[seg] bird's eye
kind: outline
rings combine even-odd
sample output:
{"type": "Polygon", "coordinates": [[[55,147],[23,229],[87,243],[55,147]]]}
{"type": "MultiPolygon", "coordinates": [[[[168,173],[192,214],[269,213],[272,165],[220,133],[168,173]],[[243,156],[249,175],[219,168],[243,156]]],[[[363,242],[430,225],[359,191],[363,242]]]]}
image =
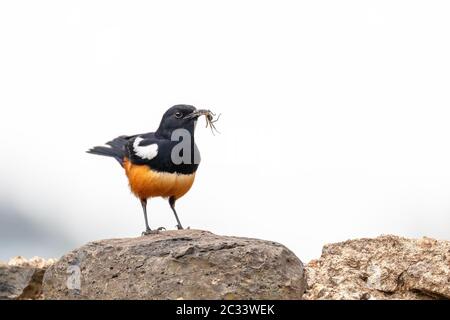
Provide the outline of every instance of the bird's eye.
{"type": "Polygon", "coordinates": [[[180,118],[182,118],[183,114],[180,112],[176,112],[175,115],[175,117],[179,119],[180,118]]]}

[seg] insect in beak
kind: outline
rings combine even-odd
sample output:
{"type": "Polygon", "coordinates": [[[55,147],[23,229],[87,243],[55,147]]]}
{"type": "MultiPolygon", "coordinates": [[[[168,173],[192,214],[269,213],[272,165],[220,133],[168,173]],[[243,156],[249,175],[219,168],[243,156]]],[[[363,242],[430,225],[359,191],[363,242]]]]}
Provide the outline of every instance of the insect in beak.
{"type": "Polygon", "coordinates": [[[190,119],[197,118],[204,115],[206,119],[206,129],[209,125],[214,136],[214,132],[220,133],[216,128],[214,124],[214,123],[218,121],[220,117],[220,113],[215,119],[216,115],[216,114],[209,110],[203,109],[199,109],[184,117],[186,119],[190,119]]]}

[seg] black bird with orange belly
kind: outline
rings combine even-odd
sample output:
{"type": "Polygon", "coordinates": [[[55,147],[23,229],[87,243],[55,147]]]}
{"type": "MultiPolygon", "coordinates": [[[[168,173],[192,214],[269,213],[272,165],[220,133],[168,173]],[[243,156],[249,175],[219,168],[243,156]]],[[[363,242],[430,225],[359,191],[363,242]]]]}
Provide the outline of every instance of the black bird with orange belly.
{"type": "Polygon", "coordinates": [[[158,129],[154,132],[129,136],[120,136],[105,144],[109,146],[96,146],[86,152],[90,153],[115,158],[124,169],[132,192],[140,201],[143,209],[146,229],[143,234],[149,234],[156,233],[163,228],[151,230],[148,223],[147,210],[147,199],[155,197],[167,198],[176,219],[178,229],[183,229],[175,208],[175,202],[189,191],[194,182],[195,176],[200,160],[199,152],[194,140],[194,133],[197,121],[200,116],[205,115],[208,123],[213,127],[211,121],[214,115],[210,110],[198,110],[194,107],[189,105],[175,105],[166,111],[162,118],[158,129]],[[181,149],[179,143],[183,143],[181,149]]]}

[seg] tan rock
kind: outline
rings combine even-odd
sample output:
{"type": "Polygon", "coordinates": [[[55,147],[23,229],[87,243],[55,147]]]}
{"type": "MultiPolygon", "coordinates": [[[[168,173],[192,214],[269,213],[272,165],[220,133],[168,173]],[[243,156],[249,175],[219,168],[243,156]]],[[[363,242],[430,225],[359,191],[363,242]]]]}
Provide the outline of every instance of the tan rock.
{"type": "Polygon", "coordinates": [[[351,240],[339,243],[326,245],[323,249],[321,258],[310,262],[306,267],[307,289],[304,298],[309,299],[415,299],[450,298],[450,242],[425,238],[417,240],[386,235],[373,239],[363,239],[351,240]]]}
{"type": "Polygon", "coordinates": [[[135,238],[105,240],[92,242],[67,254],[47,270],[44,279],[44,295],[46,299],[301,299],[305,288],[305,282],[302,263],[292,252],[282,245],[273,242],[246,238],[219,236],[206,231],[192,230],[164,231],[159,234],[135,238]]]}

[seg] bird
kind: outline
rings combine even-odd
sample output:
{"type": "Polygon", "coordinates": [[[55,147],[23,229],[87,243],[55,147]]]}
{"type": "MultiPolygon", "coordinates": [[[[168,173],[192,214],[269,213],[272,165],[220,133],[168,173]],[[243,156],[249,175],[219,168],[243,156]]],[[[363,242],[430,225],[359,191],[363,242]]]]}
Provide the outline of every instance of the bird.
{"type": "Polygon", "coordinates": [[[122,167],[128,180],[131,191],[140,201],[144,215],[145,229],[142,235],[156,234],[165,229],[161,227],[154,230],[150,228],[147,213],[147,203],[150,198],[161,197],[167,199],[177,222],[176,228],[181,231],[183,228],[175,208],[175,203],[191,189],[201,160],[199,151],[194,138],[195,130],[198,118],[204,115],[207,120],[207,125],[211,121],[213,114],[210,110],[198,109],[191,105],[180,104],[170,107],[163,115],[158,128],[155,132],[132,135],[122,135],[108,142],[103,146],[96,146],[89,149],[86,153],[114,158],[122,167]]]}

